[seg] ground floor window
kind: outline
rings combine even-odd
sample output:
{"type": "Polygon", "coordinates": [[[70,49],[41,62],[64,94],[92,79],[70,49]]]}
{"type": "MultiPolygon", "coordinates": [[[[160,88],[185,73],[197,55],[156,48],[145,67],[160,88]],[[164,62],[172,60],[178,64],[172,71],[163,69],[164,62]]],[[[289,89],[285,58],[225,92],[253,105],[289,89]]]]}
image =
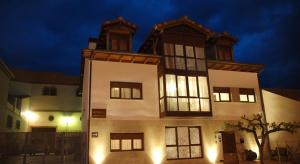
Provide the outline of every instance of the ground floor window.
{"type": "Polygon", "coordinates": [[[166,149],[167,159],[183,159],[202,158],[203,156],[203,151],[201,137],[201,127],[199,126],[179,126],[177,127],[166,127],[165,131],[165,135],[166,149]]]}
{"type": "Polygon", "coordinates": [[[144,150],[144,134],[142,133],[110,133],[110,148],[112,152],[115,151],[140,151],[144,150]]]}

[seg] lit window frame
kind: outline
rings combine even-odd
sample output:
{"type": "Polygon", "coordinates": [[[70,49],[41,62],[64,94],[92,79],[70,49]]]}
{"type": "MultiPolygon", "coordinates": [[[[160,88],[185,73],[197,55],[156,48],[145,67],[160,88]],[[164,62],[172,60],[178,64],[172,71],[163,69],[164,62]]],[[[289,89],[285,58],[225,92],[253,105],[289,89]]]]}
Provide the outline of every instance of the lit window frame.
{"type": "MultiPolygon", "coordinates": [[[[202,135],[201,126],[166,126],[165,129],[165,133],[166,133],[166,129],[171,128],[169,129],[175,128],[175,132],[176,144],[171,145],[167,145],[166,143],[166,148],[171,147],[176,147],[177,151],[177,158],[170,158],[166,157],[168,161],[169,160],[176,160],[193,159],[197,159],[204,158],[203,151],[204,150],[203,147],[202,135]],[[188,134],[189,140],[188,138],[189,144],[187,145],[179,145],[178,138],[178,128],[188,128],[188,134]],[[199,139],[200,143],[198,144],[191,144],[190,129],[192,128],[197,128],[199,131],[199,139]],[[190,158],[180,158],[179,155],[179,147],[185,147],[188,146],[189,148],[189,152],[190,158]],[[200,156],[198,157],[192,157],[191,151],[191,147],[194,146],[200,146],[200,156]]],[[[166,135],[164,136],[167,137],[166,135]]]]}
{"type": "Polygon", "coordinates": [[[110,150],[111,152],[115,152],[132,151],[144,151],[144,133],[110,133],[110,150]],[[131,142],[131,149],[122,149],[122,141],[126,141],[124,140],[130,140],[131,142]],[[119,142],[119,149],[112,149],[112,143],[111,145],[112,140],[118,140],[119,142]],[[134,148],[134,140],[141,140],[141,148],[134,148]]]}
{"type": "Polygon", "coordinates": [[[213,87],[213,90],[214,102],[230,102],[232,101],[230,88],[228,87],[213,87]],[[223,93],[228,94],[229,99],[227,100],[222,99],[221,94],[223,93]],[[215,95],[217,95],[219,99],[217,99],[216,100],[215,95]]]}
{"type": "Polygon", "coordinates": [[[118,99],[135,100],[142,100],[143,98],[143,90],[142,83],[130,82],[123,82],[115,81],[111,81],[110,84],[110,98],[113,99],[118,99]],[[127,97],[122,97],[122,90],[130,88],[130,97],[126,98],[127,97]],[[118,88],[119,90],[119,95],[117,96],[113,96],[112,93],[112,89],[114,88],[118,88]],[[134,97],[133,93],[134,89],[137,89],[139,91],[140,97],[134,97]]]}
{"type": "Polygon", "coordinates": [[[256,97],[254,88],[239,88],[239,102],[248,103],[256,103],[256,97]],[[245,95],[247,98],[247,100],[246,101],[242,101],[240,97],[241,95],[245,95]],[[250,101],[249,98],[251,96],[253,96],[254,100],[255,101],[250,101]]]}

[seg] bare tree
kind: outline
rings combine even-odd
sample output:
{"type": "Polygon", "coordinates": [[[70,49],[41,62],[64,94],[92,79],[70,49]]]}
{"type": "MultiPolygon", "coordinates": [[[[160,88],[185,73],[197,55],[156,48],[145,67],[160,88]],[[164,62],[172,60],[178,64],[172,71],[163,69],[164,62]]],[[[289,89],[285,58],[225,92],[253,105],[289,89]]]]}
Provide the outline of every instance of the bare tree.
{"type": "Polygon", "coordinates": [[[285,131],[291,133],[295,133],[298,128],[300,128],[300,124],[295,122],[283,122],[275,123],[277,122],[267,123],[265,122],[262,114],[254,114],[252,117],[242,116],[240,121],[236,123],[227,123],[226,122],[227,126],[235,128],[240,131],[244,131],[250,133],[252,133],[254,137],[259,150],[260,164],[264,164],[264,153],[263,155],[264,150],[264,146],[266,142],[266,140],[269,134],[280,131],[285,131]],[[261,141],[260,143],[259,139],[260,137],[261,141]]]}

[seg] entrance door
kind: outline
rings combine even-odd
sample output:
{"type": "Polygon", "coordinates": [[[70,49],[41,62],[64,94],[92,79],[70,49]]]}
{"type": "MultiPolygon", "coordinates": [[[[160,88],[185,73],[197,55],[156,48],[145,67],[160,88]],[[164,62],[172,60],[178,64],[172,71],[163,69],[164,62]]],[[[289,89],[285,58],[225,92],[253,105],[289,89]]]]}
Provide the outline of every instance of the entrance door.
{"type": "Polygon", "coordinates": [[[224,163],[227,164],[239,164],[238,159],[236,147],[235,136],[234,132],[222,132],[222,139],[224,159],[224,163]]]}
{"type": "Polygon", "coordinates": [[[30,139],[30,143],[33,148],[34,153],[46,153],[46,154],[50,153],[54,153],[55,151],[56,141],[55,143],[56,137],[56,127],[32,127],[32,131],[30,139]]]}

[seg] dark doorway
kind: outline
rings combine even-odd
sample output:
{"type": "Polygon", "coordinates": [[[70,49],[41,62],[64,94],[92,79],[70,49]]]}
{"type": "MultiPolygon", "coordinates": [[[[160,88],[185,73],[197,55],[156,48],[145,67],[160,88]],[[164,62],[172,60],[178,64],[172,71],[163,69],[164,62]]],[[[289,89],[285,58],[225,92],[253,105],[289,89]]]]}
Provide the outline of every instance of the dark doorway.
{"type": "Polygon", "coordinates": [[[222,142],[223,146],[224,162],[226,164],[236,164],[240,163],[238,161],[237,151],[236,147],[235,136],[234,132],[222,132],[222,142]]]}
{"type": "Polygon", "coordinates": [[[52,133],[56,132],[56,127],[32,127],[32,132],[54,132],[52,133]]]}

